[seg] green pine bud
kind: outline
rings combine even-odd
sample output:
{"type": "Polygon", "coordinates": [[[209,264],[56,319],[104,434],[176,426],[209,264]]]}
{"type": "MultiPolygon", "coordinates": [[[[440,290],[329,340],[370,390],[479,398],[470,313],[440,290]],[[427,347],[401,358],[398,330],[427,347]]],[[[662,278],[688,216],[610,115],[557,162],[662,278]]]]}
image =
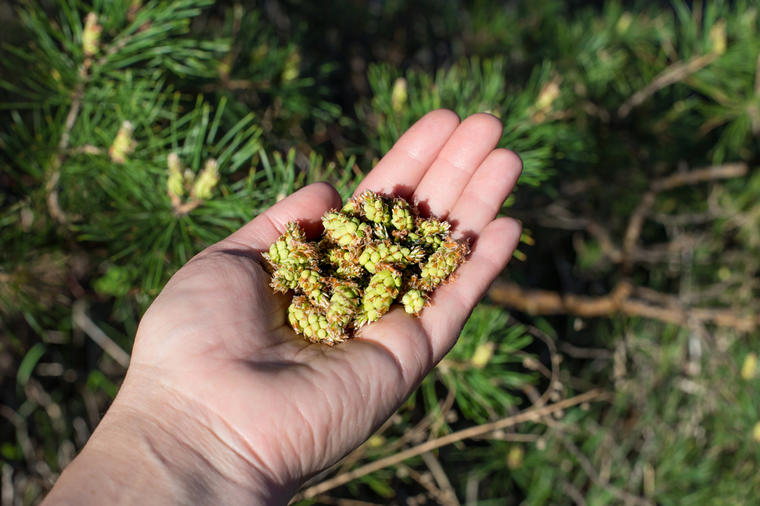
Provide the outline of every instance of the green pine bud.
{"type": "Polygon", "coordinates": [[[206,200],[211,198],[213,190],[219,182],[218,163],[213,159],[209,159],[206,163],[204,169],[199,174],[195,181],[191,194],[201,200],[206,200]]]}
{"type": "Polygon", "coordinates": [[[434,249],[438,249],[449,236],[450,229],[450,225],[448,222],[432,218],[420,219],[417,222],[416,232],[420,242],[434,249]]]}
{"type": "Polygon", "coordinates": [[[376,273],[370,279],[367,287],[362,298],[362,304],[359,317],[356,319],[359,326],[375,321],[385,314],[390,308],[393,302],[399,293],[402,282],[402,275],[400,271],[388,265],[378,265],[376,273]]]}
{"type": "Polygon", "coordinates": [[[406,312],[417,315],[424,309],[430,291],[446,280],[463,261],[468,251],[468,245],[451,239],[448,223],[434,218],[422,219],[416,216],[416,207],[399,198],[390,201],[373,192],[366,192],[348,201],[341,211],[329,211],[321,217],[325,232],[319,241],[308,242],[302,229],[295,223],[290,223],[285,233],[272,244],[264,257],[272,268],[272,287],[279,291],[293,290],[296,295],[288,311],[288,318],[294,329],[309,341],[331,345],[343,341],[364,325],[377,320],[389,311],[395,301],[402,303],[406,312]]]}
{"type": "Polygon", "coordinates": [[[302,269],[308,266],[316,266],[318,255],[316,244],[305,242],[305,235],[299,224],[292,222],[288,224],[285,233],[274,242],[263,256],[275,271],[283,266],[295,266],[299,267],[297,270],[299,276],[302,269]]]}
{"type": "Polygon", "coordinates": [[[342,329],[330,324],[325,315],[318,307],[311,303],[307,297],[301,296],[295,296],[288,309],[288,319],[292,327],[296,333],[301,334],[309,341],[315,343],[321,343],[332,345],[344,341],[346,337],[342,329]]]}
{"type": "Polygon", "coordinates": [[[371,235],[371,228],[367,223],[362,223],[359,219],[346,216],[337,212],[328,212],[322,217],[322,221],[325,232],[330,239],[342,247],[359,244],[366,240],[371,235]]]}
{"type": "Polygon", "coordinates": [[[359,287],[356,283],[345,281],[338,281],[333,284],[333,293],[330,299],[326,314],[328,322],[339,327],[347,327],[353,319],[359,307],[360,299],[360,291],[359,287]]]}
{"type": "Polygon", "coordinates": [[[403,233],[407,233],[414,229],[414,214],[411,205],[404,200],[399,198],[393,200],[391,211],[391,223],[396,230],[403,233]]]}
{"type": "Polygon", "coordinates": [[[391,264],[403,267],[420,259],[424,253],[420,248],[411,248],[390,242],[386,241],[371,243],[364,249],[358,260],[359,264],[361,265],[371,273],[375,274],[377,265],[383,263],[391,264]]]}
{"type": "Polygon", "coordinates": [[[404,306],[405,311],[410,314],[418,315],[424,307],[426,300],[424,292],[416,289],[411,289],[402,296],[401,301],[404,306]]]}
{"type": "Polygon", "coordinates": [[[179,200],[184,196],[184,179],[181,166],[178,155],[173,152],[168,155],[167,160],[168,169],[167,190],[171,198],[179,200]]]}
{"type": "Polygon", "coordinates": [[[359,256],[357,253],[358,249],[350,247],[346,249],[336,248],[332,248],[327,251],[327,260],[334,269],[334,274],[341,278],[351,279],[360,277],[364,273],[364,269],[358,260],[359,256]]]}
{"type": "Polygon", "coordinates": [[[136,144],[132,137],[133,127],[129,121],[124,121],[121,126],[108,151],[110,157],[113,162],[122,164],[125,163],[127,155],[131,153],[135,148],[136,144]]]}
{"type": "Polygon", "coordinates": [[[372,222],[384,225],[390,224],[391,218],[391,213],[383,197],[374,192],[368,190],[360,195],[358,201],[360,204],[362,213],[366,219],[372,222]]]}
{"type": "Polygon", "coordinates": [[[82,47],[86,56],[94,56],[99,50],[100,39],[102,30],[102,26],[98,24],[98,20],[97,16],[94,12],[90,12],[85,19],[85,24],[82,33],[82,47]]]}
{"type": "Polygon", "coordinates": [[[298,280],[298,288],[315,304],[321,306],[325,306],[328,300],[327,287],[325,282],[318,271],[311,269],[303,269],[300,273],[298,280]]]}
{"type": "Polygon", "coordinates": [[[421,285],[426,291],[430,291],[434,289],[450,276],[459,265],[464,262],[469,249],[466,243],[449,240],[442,244],[428,259],[426,263],[422,266],[420,275],[421,285]]]}

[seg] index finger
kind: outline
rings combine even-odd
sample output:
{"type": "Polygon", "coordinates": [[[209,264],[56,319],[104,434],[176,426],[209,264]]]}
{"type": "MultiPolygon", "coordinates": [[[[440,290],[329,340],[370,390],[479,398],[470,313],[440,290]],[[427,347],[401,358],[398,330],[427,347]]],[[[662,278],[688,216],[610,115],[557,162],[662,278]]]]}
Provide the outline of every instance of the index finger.
{"type": "Polygon", "coordinates": [[[406,131],[373,169],[367,175],[357,188],[354,195],[370,190],[389,195],[397,195],[409,198],[424,175],[459,124],[459,118],[452,110],[440,109],[427,113],[406,131]]]}

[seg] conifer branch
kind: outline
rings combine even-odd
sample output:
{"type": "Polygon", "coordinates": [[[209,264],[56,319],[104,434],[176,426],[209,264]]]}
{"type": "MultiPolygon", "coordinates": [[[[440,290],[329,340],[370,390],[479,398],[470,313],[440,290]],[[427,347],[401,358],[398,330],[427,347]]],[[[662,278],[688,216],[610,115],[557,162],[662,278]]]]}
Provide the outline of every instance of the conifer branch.
{"type": "Polygon", "coordinates": [[[713,62],[719,55],[715,53],[708,53],[708,54],[696,56],[685,62],[677,62],[671,65],[654,78],[651,83],[635,93],[624,102],[618,109],[618,115],[621,119],[627,117],[631,110],[642,103],[648,98],[658,91],[670,85],[683,80],[713,62]]]}
{"type": "Polygon", "coordinates": [[[342,474],[306,489],[297,495],[292,501],[312,498],[327,491],[384,468],[398,464],[404,461],[442,447],[464,440],[480,436],[526,422],[540,422],[541,418],[551,414],[580,404],[603,400],[609,397],[607,393],[598,389],[592,389],[582,394],[542,407],[534,407],[512,416],[506,417],[496,421],[464,429],[426,442],[393,455],[383,458],[342,474]]]}
{"type": "Polygon", "coordinates": [[[626,282],[620,282],[608,294],[601,296],[590,296],[567,294],[544,290],[525,289],[514,283],[508,282],[495,282],[489,290],[487,295],[492,302],[526,313],[536,315],[549,315],[564,314],[585,317],[609,317],[620,314],[632,317],[642,317],[687,327],[692,324],[712,324],[744,332],[750,332],[760,327],[760,316],[744,315],[730,309],[700,308],[684,308],[676,296],[659,293],[649,294],[649,298],[656,298],[657,302],[644,300],[637,288],[626,282]],[[633,298],[634,292],[639,293],[640,298],[633,298]]]}
{"type": "MultiPolygon", "coordinates": [[[[46,181],[45,186],[47,207],[51,216],[57,223],[64,225],[69,222],[69,218],[60,206],[58,198],[58,185],[60,181],[60,169],[68,154],[70,142],[71,133],[79,114],[84,96],[85,88],[90,81],[91,73],[90,71],[93,65],[93,54],[87,54],[77,70],[78,80],[73,92],[70,106],[68,110],[56,151],[51,160],[46,171],[46,181]]],[[[108,58],[126,45],[132,38],[131,34],[109,45],[104,54],[97,61],[95,65],[102,66],[108,58]]],[[[89,154],[99,154],[98,148],[89,145],[76,149],[89,154]]]]}

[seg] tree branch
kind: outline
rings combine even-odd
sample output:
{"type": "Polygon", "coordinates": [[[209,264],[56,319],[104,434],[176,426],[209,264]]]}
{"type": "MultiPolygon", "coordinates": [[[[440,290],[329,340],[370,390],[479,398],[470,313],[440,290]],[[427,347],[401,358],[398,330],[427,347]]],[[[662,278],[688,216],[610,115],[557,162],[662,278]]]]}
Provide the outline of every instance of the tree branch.
{"type": "Polygon", "coordinates": [[[587,402],[602,400],[608,396],[606,392],[597,389],[593,389],[577,396],[542,407],[536,407],[528,409],[519,414],[488,423],[461,430],[436,439],[431,440],[393,455],[383,458],[342,474],[306,489],[296,496],[293,501],[311,498],[373,472],[391,466],[433,450],[462,440],[472,438],[529,421],[537,421],[544,416],[587,402]]]}
{"type": "Polygon", "coordinates": [[[747,332],[760,328],[760,316],[742,315],[730,309],[692,308],[684,308],[680,306],[677,298],[666,294],[658,294],[659,303],[668,302],[664,307],[654,306],[644,301],[632,298],[633,287],[627,282],[620,282],[609,294],[595,297],[570,294],[561,294],[553,291],[525,289],[514,283],[496,281],[489,290],[488,297],[494,302],[527,313],[535,315],[568,314],[583,317],[600,317],[621,314],[636,317],[642,317],[687,327],[690,323],[711,324],[747,332]]]}
{"type": "Polygon", "coordinates": [[[646,86],[635,93],[620,106],[618,110],[618,117],[625,118],[633,108],[641,104],[648,98],[658,91],[668,86],[684,79],[713,62],[719,56],[713,52],[705,55],[696,56],[685,62],[678,62],[671,65],[665,69],[659,74],[646,86]]]}

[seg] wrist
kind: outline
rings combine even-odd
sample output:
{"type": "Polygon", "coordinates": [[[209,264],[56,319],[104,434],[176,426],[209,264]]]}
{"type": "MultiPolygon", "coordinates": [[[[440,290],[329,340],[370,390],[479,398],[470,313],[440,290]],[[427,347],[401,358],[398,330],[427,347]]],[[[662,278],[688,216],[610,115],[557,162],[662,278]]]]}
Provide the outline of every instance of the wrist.
{"type": "Polygon", "coordinates": [[[280,483],[266,472],[264,466],[246,460],[237,449],[233,434],[226,433],[222,422],[192,404],[191,400],[179,396],[159,384],[152,383],[149,389],[143,387],[142,380],[128,377],[118,396],[81,453],[64,472],[48,498],[48,503],[75,503],[80,504],[114,502],[134,503],[145,501],[151,504],[286,504],[296,487],[280,483]]]}

